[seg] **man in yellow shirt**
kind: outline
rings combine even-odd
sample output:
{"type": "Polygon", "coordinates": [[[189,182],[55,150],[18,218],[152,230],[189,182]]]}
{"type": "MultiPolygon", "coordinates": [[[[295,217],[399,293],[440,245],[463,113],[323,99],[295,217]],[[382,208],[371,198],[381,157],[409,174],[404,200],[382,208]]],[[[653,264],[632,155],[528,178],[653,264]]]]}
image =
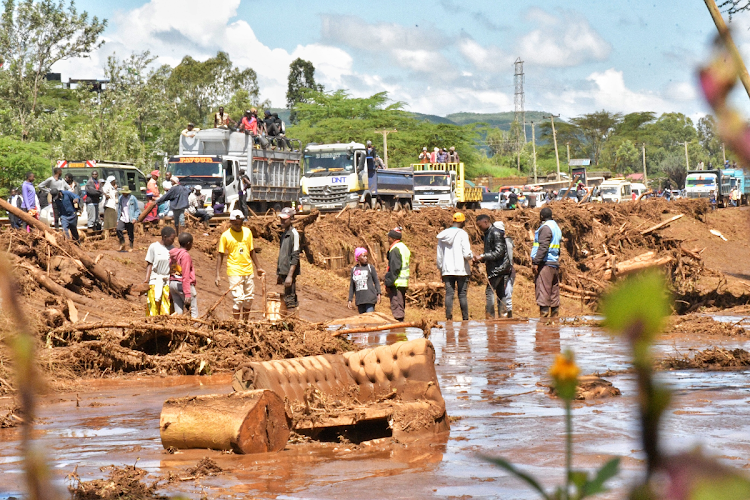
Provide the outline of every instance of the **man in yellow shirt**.
{"type": "Polygon", "coordinates": [[[218,288],[220,284],[220,270],[225,256],[227,260],[227,273],[229,284],[233,297],[233,314],[235,319],[242,320],[249,318],[249,314],[252,304],[254,293],[254,264],[259,276],[263,276],[265,272],[259,266],[253,245],[253,239],[251,230],[243,226],[244,214],[238,210],[233,210],[230,215],[230,228],[222,234],[219,243],[215,283],[218,288]]]}

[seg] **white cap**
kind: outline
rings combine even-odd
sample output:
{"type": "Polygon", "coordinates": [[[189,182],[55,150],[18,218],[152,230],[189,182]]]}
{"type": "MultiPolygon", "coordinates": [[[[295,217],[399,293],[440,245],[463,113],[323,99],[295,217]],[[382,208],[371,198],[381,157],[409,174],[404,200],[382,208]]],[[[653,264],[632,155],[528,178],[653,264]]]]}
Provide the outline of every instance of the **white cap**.
{"type": "Polygon", "coordinates": [[[115,176],[111,175],[107,177],[106,182],[112,183],[111,182],[116,180],[115,176]]]}
{"type": "Polygon", "coordinates": [[[199,185],[195,186],[194,185],[194,189],[198,191],[201,191],[202,189],[203,188],[199,185]]]}
{"type": "Polygon", "coordinates": [[[242,211],[238,210],[233,210],[230,214],[229,220],[231,221],[236,220],[244,220],[245,216],[242,211]]]}
{"type": "Polygon", "coordinates": [[[498,229],[504,231],[505,231],[505,227],[503,222],[501,221],[497,221],[492,225],[498,229]]]}

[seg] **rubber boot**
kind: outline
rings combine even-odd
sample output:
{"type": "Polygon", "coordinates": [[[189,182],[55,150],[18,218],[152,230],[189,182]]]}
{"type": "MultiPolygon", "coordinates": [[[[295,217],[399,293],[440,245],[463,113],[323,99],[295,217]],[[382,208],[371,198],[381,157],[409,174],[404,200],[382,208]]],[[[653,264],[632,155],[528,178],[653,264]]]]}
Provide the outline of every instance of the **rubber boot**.
{"type": "Polygon", "coordinates": [[[559,307],[553,307],[551,308],[550,317],[558,317],[559,313],[559,307]]]}
{"type": "Polygon", "coordinates": [[[546,307],[540,306],[540,316],[543,317],[549,317],[550,315],[550,307],[546,307]]]}
{"type": "Polygon", "coordinates": [[[512,310],[508,310],[507,313],[506,317],[508,318],[512,318],[512,310]]]}

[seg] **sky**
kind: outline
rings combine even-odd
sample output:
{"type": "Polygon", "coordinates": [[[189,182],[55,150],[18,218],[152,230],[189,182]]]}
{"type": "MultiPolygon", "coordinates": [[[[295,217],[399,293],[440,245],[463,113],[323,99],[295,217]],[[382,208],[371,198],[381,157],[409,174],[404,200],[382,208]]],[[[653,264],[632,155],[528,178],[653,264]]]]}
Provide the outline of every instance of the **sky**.
{"type": "MultiPolygon", "coordinates": [[[[358,0],[263,2],[256,0],[76,0],[77,9],[108,20],[104,46],[88,59],[63,60],[53,68],[64,78],[101,78],[106,57],[114,53],[120,58],[146,50],[158,57],[157,64],[176,65],[186,54],[202,61],[222,50],[241,68],[250,67],[257,72],[262,99],[269,99],[275,107],[284,107],[289,64],[298,57],[314,62],[317,80],[328,90],[345,89],[357,98],[386,90],[393,101],[402,101],[408,111],[444,116],[456,112],[494,113],[514,110],[514,60],[524,60],[526,110],[548,111],[566,118],[601,110],[624,113],[640,111],[682,112],[696,119],[709,111],[697,91],[697,68],[710,58],[716,30],[702,0],[669,1],[657,0],[564,1],[524,2],[464,0],[362,2],[358,0]]],[[[750,13],[734,17],[734,37],[745,57],[750,61],[750,13]]],[[[750,113],[747,95],[734,98],[744,112],[750,113]]]]}

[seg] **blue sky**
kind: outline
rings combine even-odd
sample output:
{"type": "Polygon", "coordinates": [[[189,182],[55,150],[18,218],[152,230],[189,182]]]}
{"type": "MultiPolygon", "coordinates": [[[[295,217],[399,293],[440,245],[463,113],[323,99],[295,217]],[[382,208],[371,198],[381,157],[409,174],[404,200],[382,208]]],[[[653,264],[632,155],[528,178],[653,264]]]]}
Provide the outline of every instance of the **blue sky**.
{"type": "MultiPolygon", "coordinates": [[[[386,90],[393,100],[405,101],[408,110],[441,115],[462,111],[495,112],[514,110],[513,61],[520,56],[525,62],[526,110],[543,110],[569,117],[602,109],[626,113],[636,111],[680,111],[695,118],[708,111],[696,91],[696,68],[709,57],[715,29],[703,1],[561,1],[529,2],[440,0],[367,2],[335,0],[323,2],[277,2],[278,8],[257,0],[129,0],[111,1],[77,0],[78,9],[109,20],[105,46],[89,60],[64,61],[57,66],[64,79],[101,76],[103,63],[113,51],[122,58],[135,51],[150,50],[163,63],[174,65],[186,54],[202,60],[224,49],[239,66],[251,66],[258,74],[262,97],[270,99],[274,106],[283,106],[289,62],[299,56],[314,62],[317,78],[329,90],[345,88],[358,97],[386,90]]],[[[750,14],[735,17],[735,36],[743,52],[750,55],[750,14]]],[[[747,99],[736,99],[747,111],[747,99]]]]}

